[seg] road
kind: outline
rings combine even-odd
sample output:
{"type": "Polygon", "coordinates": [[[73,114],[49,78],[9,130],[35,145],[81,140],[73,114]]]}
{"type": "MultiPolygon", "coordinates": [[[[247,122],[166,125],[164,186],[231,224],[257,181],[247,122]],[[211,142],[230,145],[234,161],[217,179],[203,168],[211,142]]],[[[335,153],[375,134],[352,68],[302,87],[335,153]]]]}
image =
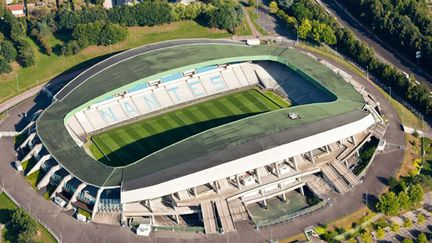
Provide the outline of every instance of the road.
{"type": "Polygon", "coordinates": [[[379,56],[381,58],[407,73],[413,73],[418,81],[425,83],[430,88],[432,88],[432,76],[424,71],[420,68],[418,68],[416,64],[406,58],[400,53],[388,44],[377,37],[371,31],[352,16],[346,10],[337,0],[316,0],[316,2],[322,6],[327,12],[336,17],[338,22],[343,26],[351,29],[358,38],[365,42],[371,47],[372,47],[379,56]]]}
{"type": "MultiPolygon", "coordinates": [[[[246,242],[261,242],[265,240],[284,238],[302,232],[305,227],[319,223],[331,221],[352,213],[363,207],[366,199],[370,202],[375,200],[385,186],[385,179],[394,174],[399,167],[403,156],[403,151],[397,148],[390,147],[383,153],[376,156],[375,160],[362,184],[356,187],[353,191],[335,198],[332,206],[318,212],[284,224],[280,224],[267,229],[255,230],[249,222],[241,222],[236,225],[238,231],[233,233],[221,235],[207,235],[193,233],[153,232],[151,238],[139,238],[128,229],[114,226],[78,222],[52,202],[48,202],[27,184],[23,176],[15,171],[10,164],[14,159],[13,139],[3,137],[0,141],[0,150],[2,154],[0,158],[0,176],[4,182],[5,188],[17,201],[47,224],[65,242],[156,242],[188,241],[199,242],[246,242]]],[[[383,96],[374,88],[372,84],[351,73],[355,79],[361,82],[369,92],[377,98],[384,110],[384,115],[391,121],[385,137],[389,144],[404,145],[405,141],[400,127],[401,123],[396,113],[388,102],[387,98],[383,96]]],[[[30,99],[16,106],[10,110],[10,115],[0,126],[0,131],[13,130],[22,119],[22,114],[30,109],[35,111],[35,100],[38,105],[46,101],[43,95],[34,100],[30,99]]],[[[327,60],[337,66],[333,61],[327,60]]]]}

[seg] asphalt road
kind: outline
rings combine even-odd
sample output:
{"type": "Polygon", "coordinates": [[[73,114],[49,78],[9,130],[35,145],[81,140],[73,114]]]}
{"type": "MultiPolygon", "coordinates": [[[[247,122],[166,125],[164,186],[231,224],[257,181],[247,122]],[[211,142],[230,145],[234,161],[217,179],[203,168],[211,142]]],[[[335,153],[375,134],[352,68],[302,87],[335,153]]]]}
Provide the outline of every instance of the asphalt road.
{"type": "MultiPolygon", "coordinates": [[[[370,30],[363,25],[347,12],[344,7],[339,4],[337,0],[317,0],[315,1],[325,8],[328,13],[329,11],[332,15],[337,17],[337,21],[342,25],[352,30],[358,38],[362,40],[375,50],[376,53],[383,59],[392,64],[401,70],[405,71],[407,73],[413,73],[418,81],[423,82],[431,88],[432,88],[432,76],[420,68],[417,67],[416,63],[404,57],[404,55],[400,53],[389,45],[380,39],[376,37],[376,35],[372,34],[370,30]]],[[[415,54],[413,52],[413,57],[415,54]]]]}
{"type": "MultiPolygon", "coordinates": [[[[385,179],[394,174],[399,167],[403,156],[403,151],[397,147],[387,147],[385,152],[377,155],[363,182],[352,191],[341,196],[335,197],[331,206],[313,214],[305,216],[290,222],[259,230],[255,230],[249,222],[241,222],[236,225],[238,232],[222,235],[207,235],[192,233],[160,232],[154,232],[150,238],[138,237],[128,229],[115,226],[79,222],[72,218],[69,214],[53,203],[47,201],[33,189],[29,186],[24,177],[13,169],[11,163],[14,159],[13,139],[3,137],[0,141],[0,178],[4,183],[5,189],[21,204],[44,222],[65,242],[228,242],[260,242],[284,238],[302,232],[305,227],[319,223],[328,222],[352,213],[364,206],[366,199],[371,203],[385,187],[385,179]]],[[[390,105],[385,97],[374,88],[372,84],[351,73],[356,80],[360,81],[370,93],[376,97],[384,110],[384,115],[391,121],[385,137],[389,144],[404,145],[405,141],[400,127],[401,123],[395,111],[390,105]]],[[[34,110],[35,100],[28,100],[11,109],[8,118],[0,124],[0,131],[9,130],[16,128],[16,124],[20,124],[23,114],[30,109],[34,110]]],[[[37,105],[44,103],[44,98],[40,96],[37,100],[37,105]]],[[[332,61],[327,60],[335,65],[332,61]]]]}

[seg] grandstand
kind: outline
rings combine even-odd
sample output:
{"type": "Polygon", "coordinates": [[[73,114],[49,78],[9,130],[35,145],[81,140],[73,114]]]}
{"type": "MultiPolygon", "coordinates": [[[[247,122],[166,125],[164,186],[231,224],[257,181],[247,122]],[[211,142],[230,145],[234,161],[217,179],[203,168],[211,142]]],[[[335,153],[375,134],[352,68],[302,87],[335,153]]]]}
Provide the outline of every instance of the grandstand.
{"type": "MultiPolygon", "coordinates": [[[[184,229],[185,217],[196,217],[205,233],[228,232],[236,230],[236,222],[248,219],[254,204],[267,205],[267,200],[282,198],[285,202],[290,195],[307,197],[309,191],[319,197],[328,196],[331,189],[343,194],[358,184],[358,179],[347,166],[346,161],[356,156],[356,151],[373,136],[380,137],[386,129],[372,99],[360,88],[352,86],[350,77],[328,64],[324,65],[311,57],[289,48],[263,46],[249,47],[242,43],[218,40],[196,40],[191,42],[173,41],[146,46],[119,54],[91,68],[72,81],[57,94],[53,102],[38,118],[34,135],[20,147],[21,158],[34,158],[38,161],[30,171],[40,173],[37,188],[48,192],[55,202],[63,200],[65,208],[78,208],[92,213],[92,221],[103,223],[118,223],[131,225],[143,218],[150,219],[155,227],[166,227],[167,217],[184,229]],[[96,142],[97,148],[86,145],[90,137],[96,142]],[[96,160],[87,151],[101,151],[96,160]],[[289,99],[293,106],[280,104],[289,99]]],[[[308,213],[309,208],[302,208],[301,212],[308,213]]],[[[321,204],[310,207],[315,210],[321,204]]]]}

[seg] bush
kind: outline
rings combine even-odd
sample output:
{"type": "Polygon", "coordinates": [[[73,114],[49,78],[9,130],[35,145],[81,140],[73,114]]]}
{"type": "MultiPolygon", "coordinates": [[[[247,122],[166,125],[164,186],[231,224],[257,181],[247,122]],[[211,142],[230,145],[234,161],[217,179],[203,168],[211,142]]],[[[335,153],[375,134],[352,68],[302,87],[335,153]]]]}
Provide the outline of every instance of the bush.
{"type": "Polygon", "coordinates": [[[12,217],[11,223],[15,233],[16,231],[18,235],[17,239],[18,241],[19,242],[32,242],[32,238],[36,233],[37,229],[37,225],[35,221],[23,210],[20,207],[13,212],[12,217]]]}
{"type": "Polygon", "coordinates": [[[4,57],[4,59],[8,62],[10,62],[16,59],[17,55],[17,53],[12,43],[13,42],[8,41],[4,40],[6,41],[1,42],[0,47],[0,55],[4,57]]]}
{"type": "Polygon", "coordinates": [[[426,217],[425,214],[421,213],[422,214],[419,214],[417,218],[417,222],[418,224],[422,224],[426,221],[426,217]]]}
{"type": "Polygon", "coordinates": [[[81,49],[81,48],[78,42],[74,40],[69,42],[62,48],[62,54],[66,56],[69,56],[78,53],[81,49]]]}
{"type": "Polygon", "coordinates": [[[391,231],[397,233],[400,231],[400,225],[395,222],[393,222],[391,226],[391,231]]]}
{"type": "Polygon", "coordinates": [[[30,44],[26,39],[22,38],[18,40],[17,39],[17,44],[18,60],[23,67],[27,67],[31,66],[35,64],[35,58],[33,50],[30,44]]]}
{"type": "Polygon", "coordinates": [[[7,73],[11,72],[12,71],[12,67],[10,65],[4,57],[0,56],[0,74],[7,73]]]}
{"type": "Polygon", "coordinates": [[[406,228],[411,228],[413,225],[413,223],[411,219],[407,218],[406,218],[403,223],[403,227],[406,228]]]}
{"type": "Polygon", "coordinates": [[[220,29],[224,29],[230,32],[230,33],[234,33],[236,27],[241,23],[243,16],[243,12],[239,4],[234,2],[231,0],[214,0],[210,2],[215,8],[210,10],[205,13],[206,18],[210,27],[218,28],[220,29]]]}
{"type": "Polygon", "coordinates": [[[378,227],[378,229],[376,231],[376,237],[379,239],[383,239],[385,235],[385,230],[380,227],[378,227]]]}

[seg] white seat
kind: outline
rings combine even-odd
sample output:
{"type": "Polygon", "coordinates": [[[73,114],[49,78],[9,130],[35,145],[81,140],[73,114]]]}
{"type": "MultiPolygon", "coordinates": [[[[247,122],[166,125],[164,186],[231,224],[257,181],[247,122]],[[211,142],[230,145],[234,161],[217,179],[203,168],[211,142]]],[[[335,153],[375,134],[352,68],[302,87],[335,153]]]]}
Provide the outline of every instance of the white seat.
{"type": "Polygon", "coordinates": [[[242,87],[242,86],[232,70],[227,70],[223,72],[222,73],[222,77],[226,84],[228,85],[229,89],[234,89],[242,87]]]}
{"type": "Polygon", "coordinates": [[[95,130],[97,130],[105,127],[111,124],[109,123],[107,123],[103,118],[97,109],[98,108],[94,108],[84,112],[87,118],[90,122],[95,130]]]}
{"type": "Polygon", "coordinates": [[[135,96],[131,96],[134,103],[142,115],[161,109],[162,107],[158,99],[154,93],[150,91],[149,92],[141,93],[135,96]]]}
{"type": "Polygon", "coordinates": [[[83,111],[82,111],[75,113],[75,116],[83,128],[87,133],[89,133],[95,130],[90,122],[86,116],[83,111]]]}
{"type": "Polygon", "coordinates": [[[206,96],[208,96],[207,92],[204,88],[200,80],[196,78],[192,78],[188,80],[187,79],[187,84],[190,90],[190,91],[194,97],[194,98],[198,98],[206,96]]]}
{"type": "Polygon", "coordinates": [[[242,70],[240,65],[235,65],[233,68],[233,70],[235,74],[240,82],[240,84],[244,87],[250,85],[250,84],[247,79],[247,78],[244,73],[243,70],[242,70]]]}
{"type": "Polygon", "coordinates": [[[211,73],[213,74],[203,76],[200,78],[202,83],[207,91],[209,95],[210,95],[226,91],[228,88],[227,84],[224,81],[221,77],[219,73],[211,73]]]}

